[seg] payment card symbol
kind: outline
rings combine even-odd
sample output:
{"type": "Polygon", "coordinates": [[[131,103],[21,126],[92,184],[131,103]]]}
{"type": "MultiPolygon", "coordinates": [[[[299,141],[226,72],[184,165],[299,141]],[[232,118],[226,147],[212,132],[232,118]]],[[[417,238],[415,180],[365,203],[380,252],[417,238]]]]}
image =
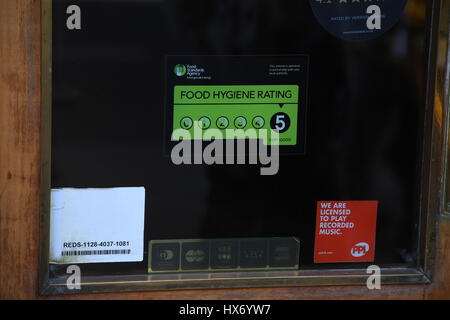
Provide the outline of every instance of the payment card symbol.
{"type": "Polygon", "coordinates": [[[161,250],[160,253],[160,259],[166,261],[173,259],[174,255],[174,252],[171,250],[161,250]]]}
{"type": "Polygon", "coordinates": [[[289,247],[285,246],[277,246],[274,251],[274,260],[278,262],[285,261],[291,259],[290,250],[291,250],[289,247]]]}
{"type": "Polygon", "coordinates": [[[151,263],[151,269],[154,271],[160,271],[177,270],[179,267],[179,253],[180,247],[178,243],[151,243],[151,257],[150,255],[151,263]]]}
{"type": "Polygon", "coordinates": [[[245,258],[250,259],[261,259],[264,255],[264,254],[263,250],[252,249],[250,250],[244,250],[244,254],[245,258]]]}
{"type": "Polygon", "coordinates": [[[220,261],[230,261],[232,258],[232,247],[230,246],[222,246],[217,249],[217,259],[220,261]]]}
{"type": "Polygon", "coordinates": [[[230,239],[231,240],[225,240],[213,241],[211,247],[211,267],[214,269],[230,269],[237,268],[238,264],[238,241],[230,239]]]}
{"type": "Polygon", "coordinates": [[[206,255],[205,251],[201,250],[189,250],[185,255],[185,257],[186,261],[190,263],[197,262],[203,262],[205,259],[206,255]]]}
{"type": "Polygon", "coordinates": [[[294,239],[272,239],[269,243],[269,263],[270,267],[276,267],[283,268],[281,267],[291,268],[295,267],[298,263],[298,242],[294,239]]]}
{"type": "Polygon", "coordinates": [[[267,240],[242,240],[240,243],[240,266],[243,268],[261,268],[267,266],[267,240]]]}
{"type": "Polygon", "coordinates": [[[182,246],[182,258],[181,265],[183,270],[191,270],[208,269],[209,265],[209,260],[210,256],[209,249],[209,241],[203,241],[201,242],[196,242],[184,243],[182,246]]]}

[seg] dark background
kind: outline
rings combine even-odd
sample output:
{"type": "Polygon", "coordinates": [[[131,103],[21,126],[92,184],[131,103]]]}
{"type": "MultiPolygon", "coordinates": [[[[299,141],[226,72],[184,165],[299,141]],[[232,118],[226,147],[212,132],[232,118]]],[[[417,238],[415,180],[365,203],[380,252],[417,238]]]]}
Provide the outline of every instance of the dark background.
{"type": "MultiPolygon", "coordinates": [[[[315,19],[308,1],[237,0],[153,1],[56,1],[53,6],[52,187],[109,187],[146,186],[146,240],[157,239],[297,236],[301,240],[300,268],[316,268],[330,266],[313,264],[316,203],[322,200],[379,200],[375,260],[376,264],[412,264],[416,260],[418,209],[418,176],[422,127],[420,120],[424,110],[426,33],[424,20],[413,21],[405,14],[394,28],[378,39],[360,42],[341,41],[328,34],[315,19]],[[259,166],[175,166],[163,152],[164,140],[165,55],[244,55],[309,54],[309,80],[306,149],[305,155],[285,156],[280,157],[280,172],[275,176],[259,176],[259,166]],[[82,30],[71,31],[66,28],[66,7],[72,4],[80,5],[82,12],[82,30]]],[[[97,264],[86,266],[91,273],[147,272],[147,244],[143,263],[97,264]]],[[[356,264],[339,264],[338,267],[348,267],[356,264]]]]}

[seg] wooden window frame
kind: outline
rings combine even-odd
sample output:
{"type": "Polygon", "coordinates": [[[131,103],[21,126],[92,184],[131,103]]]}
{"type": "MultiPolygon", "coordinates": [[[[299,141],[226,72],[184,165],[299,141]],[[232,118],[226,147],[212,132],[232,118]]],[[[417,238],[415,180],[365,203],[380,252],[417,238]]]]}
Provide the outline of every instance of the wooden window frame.
{"type": "MultiPolygon", "coordinates": [[[[442,205],[433,195],[439,194],[443,186],[430,177],[443,176],[441,163],[432,159],[442,159],[442,122],[437,117],[444,114],[442,96],[438,91],[444,88],[439,82],[441,73],[449,70],[440,70],[437,64],[441,50],[442,43],[440,35],[441,30],[448,30],[442,25],[448,25],[448,21],[444,21],[441,13],[446,10],[440,6],[448,5],[447,1],[432,0],[429,5],[427,25],[431,26],[428,37],[427,76],[426,112],[424,120],[424,135],[421,180],[423,188],[420,192],[419,245],[417,249],[418,258],[416,266],[407,268],[393,265],[381,268],[381,283],[388,284],[430,283],[432,278],[432,265],[435,255],[433,242],[434,236],[433,227],[435,223],[436,213],[440,211],[442,205]]],[[[83,276],[79,293],[181,289],[234,288],[259,287],[345,285],[365,285],[368,277],[365,268],[343,269],[335,269],[312,270],[204,273],[163,275],[125,275],[83,276]]],[[[41,294],[50,294],[73,293],[66,285],[68,275],[49,279],[48,250],[49,246],[50,188],[51,120],[51,110],[52,22],[52,0],[42,0],[42,88],[41,129],[41,237],[40,290],[41,294]]]]}
{"type": "MultiPolygon", "coordinates": [[[[50,155],[51,67],[48,58],[51,52],[51,0],[17,0],[0,2],[0,31],[0,45],[0,117],[0,252],[0,299],[32,299],[49,297],[43,295],[64,293],[69,291],[48,277],[48,246],[50,171],[50,155]]],[[[430,0],[431,38],[428,53],[427,116],[424,120],[427,140],[423,143],[423,187],[421,195],[421,207],[419,260],[416,269],[388,268],[382,270],[382,290],[368,291],[365,285],[367,275],[363,269],[306,271],[300,275],[272,274],[265,278],[264,273],[246,275],[239,279],[212,279],[207,275],[200,279],[175,279],[156,285],[153,281],[128,278],[120,283],[108,277],[89,277],[83,285],[84,290],[72,292],[83,298],[138,298],[179,299],[188,298],[227,299],[369,298],[448,298],[450,293],[450,254],[447,249],[450,238],[450,219],[445,195],[449,180],[447,176],[449,88],[450,69],[449,58],[449,0],[430,0]],[[188,288],[204,289],[200,297],[197,291],[188,288]],[[103,291],[116,293],[94,293],[103,291]],[[260,286],[271,288],[252,288],[260,286]]]]}

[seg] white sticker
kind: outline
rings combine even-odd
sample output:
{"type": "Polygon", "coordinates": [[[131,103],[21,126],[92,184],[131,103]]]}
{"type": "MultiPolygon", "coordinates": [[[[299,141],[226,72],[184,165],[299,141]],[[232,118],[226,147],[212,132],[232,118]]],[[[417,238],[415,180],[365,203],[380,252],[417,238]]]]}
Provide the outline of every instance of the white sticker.
{"type": "Polygon", "coordinates": [[[50,229],[50,263],[62,264],[75,263],[122,262],[143,261],[145,197],[145,187],[131,187],[130,188],[86,189],[63,188],[51,190],[50,229]]]}

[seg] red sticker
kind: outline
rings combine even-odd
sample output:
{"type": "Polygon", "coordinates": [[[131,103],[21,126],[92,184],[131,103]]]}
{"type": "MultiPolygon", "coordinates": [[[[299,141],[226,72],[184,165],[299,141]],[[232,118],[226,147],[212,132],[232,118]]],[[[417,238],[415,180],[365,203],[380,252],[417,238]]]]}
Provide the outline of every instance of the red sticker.
{"type": "Polygon", "coordinates": [[[374,262],[376,222],[378,201],[318,201],[317,206],[316,230],[314,259],[314,263],[350,262],[374,262]]]}

